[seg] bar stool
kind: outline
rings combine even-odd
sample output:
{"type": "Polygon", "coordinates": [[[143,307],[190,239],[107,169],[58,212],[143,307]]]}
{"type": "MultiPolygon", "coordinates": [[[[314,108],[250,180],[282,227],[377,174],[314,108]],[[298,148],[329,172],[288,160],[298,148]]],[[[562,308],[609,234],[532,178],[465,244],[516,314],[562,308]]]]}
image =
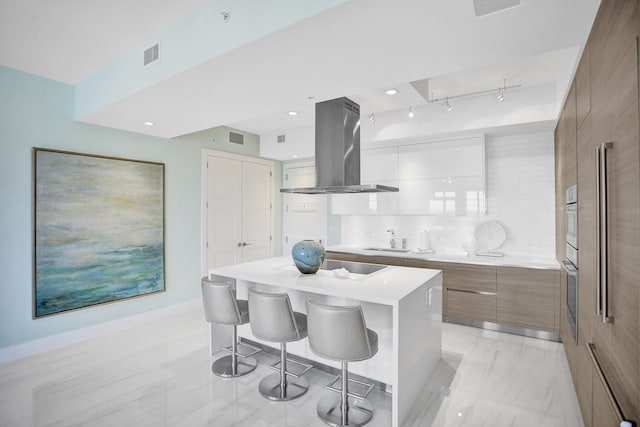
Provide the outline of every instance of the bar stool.
{"type": "Polygon", "coordinates": [[[237,326],[248,323],[249,319],[248,302],[244,300],[236,300],[231,281],[213,281],[204,276],[201,281],[201,288],[206,319],[210,323],[233,326],[232,341],[231,346],[224,349],[232,354],[217,359],[212,366],[213,373],[224,378],[237,377],[248,374],[256,368],[257,362],[252,356],[262,350],[242,343],[241,346],[248,348],[250,352],[246,353],[238,352],[237,326]]]}
{"type": "Polygon", "coordinates": [[[264,293],[249,288],[248,302],[252,320],[251,325],[252,332],[255,337],[263,340],[280,343],[280,361],[270,365],[272,369],[280,371],[262,379],[259,384],[259,391],[262,396],[272,401],[286,401],[298,398],[308,390],[309,381],[301,376],[313,367],[287,358],[286,342],[298,341],[307,337],[307,316],[301,313],[293,311],[288,294],[284,293],[264,293]],[[287,371],[287,362],[303,367],[302,371],[298,373],[287,371]]]}
{"type": "Polygon", "coordinates": [[[371,358],[378,352],[378,336],[374,331],[367,329],[361,306],[337,306],[320,304],[312,299],[307,299],[307,306],[309,342],[312,351],[319,356],[331,360],[341,362],[341,375],[335,378],[326,388],[339,394],[331,394],[324,397],[317,404],[317,415],[327,424],[334,427],[361,426],[369,422],[373,415],[373,409],[371,403],[365,400],[372,390],[374,385],[348,378],[348,362],[362,361],[371,358]],[[356,383],[367,387],[365,393],[359,394],[349,392],[349,382],[356,383]],[[341,389],[332,386],[341,378],[341,389]]]}

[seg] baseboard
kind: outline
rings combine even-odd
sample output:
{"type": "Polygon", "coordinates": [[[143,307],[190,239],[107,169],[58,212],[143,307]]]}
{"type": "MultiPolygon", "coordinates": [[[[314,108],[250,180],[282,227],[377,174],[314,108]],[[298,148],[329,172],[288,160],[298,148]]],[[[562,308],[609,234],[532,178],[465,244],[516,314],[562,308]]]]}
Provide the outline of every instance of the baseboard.
{"type": "Polygon", "coordinates": [[[134,315],[125,317],[102,323],[22,343],[0,349],[0,363],[4,363],[16,360],[51,350],[127,329],[170,316],[201,307],[202,303],[200,297],[180,303],[134,315]]]}
{"type": "Polygon", "coordinates": [[[443,321],[473,327],[507,333],[556,342],[561,342],[561,340],[559,332],[537,330],[489,322],[465,319],[447,316],[443,316],[443,321]]]}

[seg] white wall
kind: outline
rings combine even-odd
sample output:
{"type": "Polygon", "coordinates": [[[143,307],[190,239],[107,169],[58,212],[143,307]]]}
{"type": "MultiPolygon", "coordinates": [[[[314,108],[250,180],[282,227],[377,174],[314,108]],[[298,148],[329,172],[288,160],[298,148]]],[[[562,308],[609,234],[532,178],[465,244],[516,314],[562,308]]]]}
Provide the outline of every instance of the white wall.
{"type": "Polygon", "coordinates": [[[440,251],[461,252],[463,243],[473,238],[476,225],[485,220],[497,220],[503,225],[507,233],[507,240],[499,250],[510,255],[522,255],[538,257],[554,257],[555,252],[554,179],[554,139],[552,133],[533,134],[486,138],[488,213],[483,217],[398,216],[342,215],[341,243],[347,245],[363,245],[388,246],[389,236],[387,229],[395,228],[398,247],[402,238],[407,238],[409,246],[416,249],[419,231],[425,229],[431,230],[433,248],[440,251]]]}

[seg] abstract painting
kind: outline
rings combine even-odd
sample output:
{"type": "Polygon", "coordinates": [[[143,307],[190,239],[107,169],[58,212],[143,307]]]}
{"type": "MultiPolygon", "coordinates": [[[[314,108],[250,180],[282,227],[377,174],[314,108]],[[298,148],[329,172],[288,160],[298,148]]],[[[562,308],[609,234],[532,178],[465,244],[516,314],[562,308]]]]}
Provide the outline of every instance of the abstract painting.
{"type": "Polygon", "coordinates": [[[164,164],[44,149],[34,147],[34,318],[165,291],[164,250],[164,164]]]}

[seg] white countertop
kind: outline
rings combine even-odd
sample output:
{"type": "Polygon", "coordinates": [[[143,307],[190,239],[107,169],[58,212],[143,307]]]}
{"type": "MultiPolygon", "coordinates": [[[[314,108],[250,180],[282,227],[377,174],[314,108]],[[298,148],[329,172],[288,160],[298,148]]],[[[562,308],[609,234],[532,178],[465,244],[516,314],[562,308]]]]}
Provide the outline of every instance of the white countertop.
{"type": "Polygon", "coordinates": [[[446,262],[466,264],[496,266],[559,270],[561,265],[553,258],[548,258],[505,255],[501,257],[471,256],[467,256],[463,254],[439,253],[424,254],[413,252],[391,252],[375,250],[365,250],[359,247],[340,245],[333,245],[326,248],[327,252],[338,252],[366,256],[381,256],[425,260],[437,262],[446,262]]]}
{"type": "Polygon", "coordinates": [[[350,273],[348,278],[339,278],[332,271],[320,270],[315,274],[302,274],[296,268],[290,256],[281,256],[252,262],[217,268],[209,270],[209,274],[280,287],[319,294],[343,297],[381,304],[393,305],[428,281],[441,274],[439,270],[390,266],[376,272],[366,275],[350,273]]]}

